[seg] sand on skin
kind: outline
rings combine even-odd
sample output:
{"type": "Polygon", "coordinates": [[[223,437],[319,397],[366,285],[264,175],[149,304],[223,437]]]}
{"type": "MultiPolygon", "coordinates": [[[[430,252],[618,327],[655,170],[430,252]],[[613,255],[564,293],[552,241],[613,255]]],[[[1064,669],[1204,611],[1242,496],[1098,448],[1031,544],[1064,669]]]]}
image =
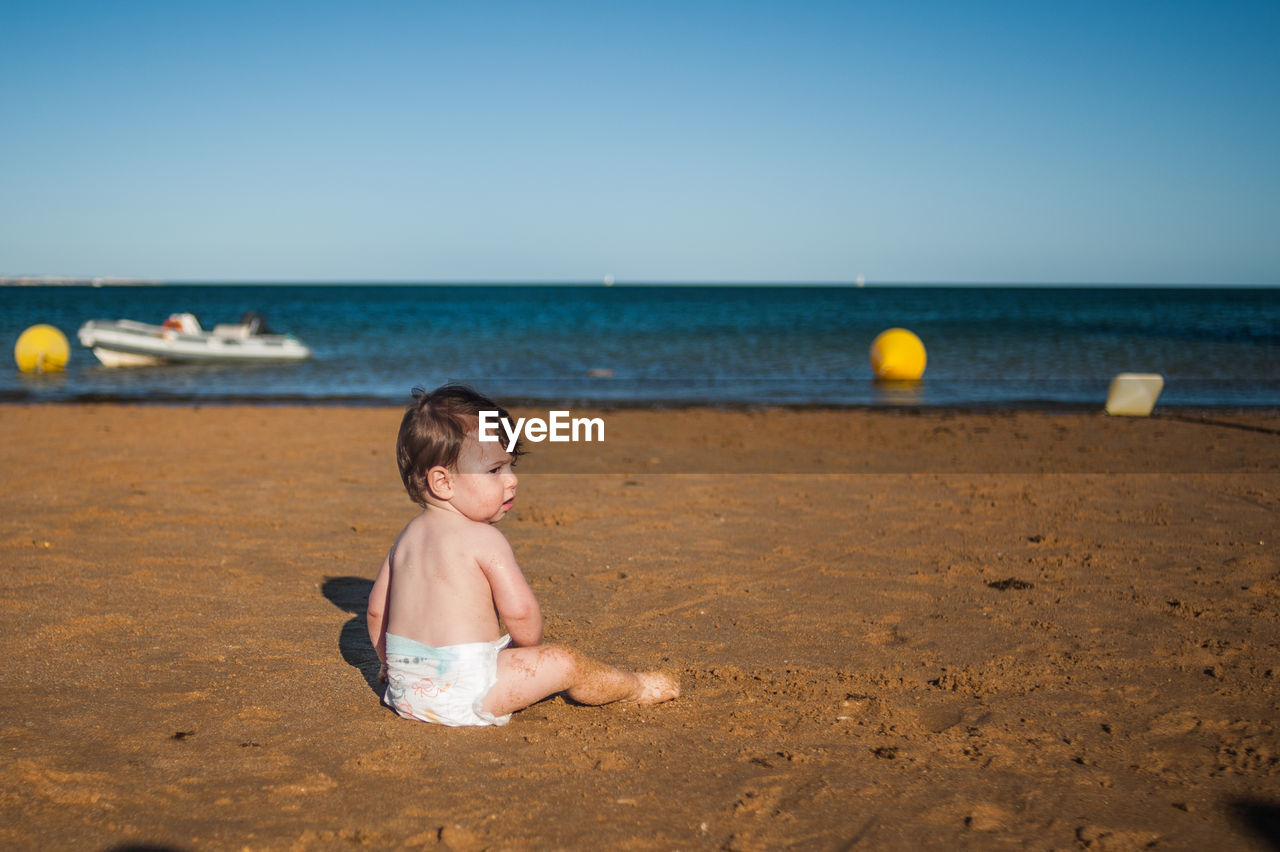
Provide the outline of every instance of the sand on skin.
{"type": "Polygon", "coordinates": [[[517,511],[502,525],[546,610],[548,636],[622,665],[677,673],[684,695],[667,705],[578,708],[557,697],[516,715],[507,728],[450,730],[403,721],[379,706],[363,623],[364,598],[387,544],[416,509],[401,492],[391,450],[400,412],[390,408],[0,405],[0,422],[3,682],[0,698],[0,843],[7,848],[106,848],[136,842],[186,849],[435,848],[807,849],[867,848],[1264,849],[1280,815],[1280,748],[1275,665],[1280,656],[1280,561],[1273,541],[1280,504],[1280,416],[1271,413],[1178,415],[1127,421],[1090,413],[767,410],[606,411],[606,444],[542,446],[524,461],[517,511]]]}

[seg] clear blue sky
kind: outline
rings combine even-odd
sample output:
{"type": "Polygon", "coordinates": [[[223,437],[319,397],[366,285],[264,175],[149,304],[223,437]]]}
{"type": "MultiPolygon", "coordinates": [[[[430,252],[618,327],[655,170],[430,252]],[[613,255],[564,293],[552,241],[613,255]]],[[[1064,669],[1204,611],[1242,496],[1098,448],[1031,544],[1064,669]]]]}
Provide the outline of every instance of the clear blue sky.
{"type": "Polygon", "coordinates": [[[457,280],[784,281],[1013,282],[1280,284],[1280,2],[929,3],[591,2],[14,2],[0,8],[0,275],[128,276],[172,280],[457,280]]]}

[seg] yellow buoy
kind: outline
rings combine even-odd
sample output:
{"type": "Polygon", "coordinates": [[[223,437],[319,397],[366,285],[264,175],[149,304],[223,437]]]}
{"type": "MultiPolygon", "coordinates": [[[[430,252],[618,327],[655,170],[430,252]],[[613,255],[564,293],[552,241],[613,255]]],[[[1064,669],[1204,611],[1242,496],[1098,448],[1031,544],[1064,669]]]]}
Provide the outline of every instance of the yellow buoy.
{"type": "Polygon", "coordinates": [[[28,373],[58,372],[64,370],[69,358],[70,352],[68,342],[64,334],[58,328],[45,324],[39,324],[28,328],[19,337],[14,348],[14,357],[19,370],[28,373]]]}
{"type": "Polygon", "coordinates": [[[917,380],[921,378],[926,366],[926,352],[922,341],[911,331],[901,328],[891,328],[880,333],[874,340],[870,349],[870,360],[875,377],[880,380],[917,380]]]}

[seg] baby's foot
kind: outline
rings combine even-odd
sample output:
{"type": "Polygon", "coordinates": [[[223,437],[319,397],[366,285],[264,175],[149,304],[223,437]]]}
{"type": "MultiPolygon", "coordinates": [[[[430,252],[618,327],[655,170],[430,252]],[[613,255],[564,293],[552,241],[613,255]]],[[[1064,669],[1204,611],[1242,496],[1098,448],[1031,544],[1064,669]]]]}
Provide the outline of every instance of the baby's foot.
{"type": "Polygon", "coordinates": [[[633,703],[641,705],[652,705],[676,698],[680,693],[679,684],[674,678],[662,671],[636,673],[636,677],[641,684],[633,703]]]}

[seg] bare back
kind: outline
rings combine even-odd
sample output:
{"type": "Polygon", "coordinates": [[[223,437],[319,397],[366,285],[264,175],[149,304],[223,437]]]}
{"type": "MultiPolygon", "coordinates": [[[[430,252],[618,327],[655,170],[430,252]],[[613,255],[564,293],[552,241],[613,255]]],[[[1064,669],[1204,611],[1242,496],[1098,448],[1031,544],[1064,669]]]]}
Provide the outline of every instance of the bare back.
{"type": "Polygon", "coordinates": [[[428,509],[408,524],[392,547],[383,570],[389,576],[387,632],[437,647],[448,645],[495,640],[501,635],[492,591],[484,566],[494,555],[495,550],[509,549],[500,533],[488,525],[459,516],[428,509]]]}

